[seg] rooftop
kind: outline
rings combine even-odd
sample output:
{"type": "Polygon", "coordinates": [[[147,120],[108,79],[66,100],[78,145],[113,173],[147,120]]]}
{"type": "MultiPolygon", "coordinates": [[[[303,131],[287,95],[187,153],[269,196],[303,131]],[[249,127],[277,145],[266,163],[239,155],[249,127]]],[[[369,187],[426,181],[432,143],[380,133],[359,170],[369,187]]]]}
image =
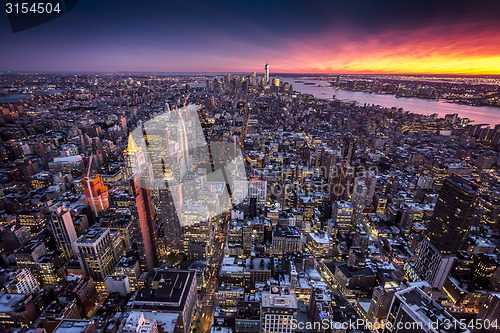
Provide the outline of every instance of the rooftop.
{"type": "Polygon", "coordinates": [[[89,320],[80,320],[66,319],[60,322],[60,323],[53,332],[54,333],[80,333],[85,332],[85,331],[88,327],[93,322],[89,320]]]}

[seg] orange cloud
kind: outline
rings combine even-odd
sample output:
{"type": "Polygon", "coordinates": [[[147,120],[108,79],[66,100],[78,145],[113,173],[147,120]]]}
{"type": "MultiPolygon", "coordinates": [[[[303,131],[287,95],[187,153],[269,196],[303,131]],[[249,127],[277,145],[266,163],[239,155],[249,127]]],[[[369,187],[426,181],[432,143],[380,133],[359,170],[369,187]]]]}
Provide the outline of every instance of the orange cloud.
{"type": "Polygon", "coordinates": [[[391,31],[355,39],[351,39],[340,31],[313,37],[302,37],[288,41],[289,47],[288,55],[281,59],[277,59],[274,71],[281,72],[349,73],[416,73],[496,75],[500,74],[500,32],[487,28],[478,29],[464,25],[456,26],[430,27],[416,30],[402,31],[391,31]]]}

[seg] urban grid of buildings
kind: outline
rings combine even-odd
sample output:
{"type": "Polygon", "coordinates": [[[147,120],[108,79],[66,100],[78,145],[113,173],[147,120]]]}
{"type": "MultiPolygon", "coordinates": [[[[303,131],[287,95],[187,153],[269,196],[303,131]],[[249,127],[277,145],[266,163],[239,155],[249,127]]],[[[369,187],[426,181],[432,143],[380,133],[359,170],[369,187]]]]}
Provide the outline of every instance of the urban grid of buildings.
{"type": "Polygon", "coordinates": [[[500,126],[476,124],[454,113],[441,117],[414,114],[398,109],[331,99],[327,101],[294,91],[291,84],[270,76],[268,63],[263,74],[190,75],[134,74],[3,74],[0,78],[3,93],[23,93],[30,98],[0,105],[0,261],[0,330],[12,332],[161,333],[422,332],[500,332],[500,131],[500,126]],[[244,169],[233,183],[228,178],[238,161],[244,169]],[[188,105],[197,119],[188,117],[188,105]]]}

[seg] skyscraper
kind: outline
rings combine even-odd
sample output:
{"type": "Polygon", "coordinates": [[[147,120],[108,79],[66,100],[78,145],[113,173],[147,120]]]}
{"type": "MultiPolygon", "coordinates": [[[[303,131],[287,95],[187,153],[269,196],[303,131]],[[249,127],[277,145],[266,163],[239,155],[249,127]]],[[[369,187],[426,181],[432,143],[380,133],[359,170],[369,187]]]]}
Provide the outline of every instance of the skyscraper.
{"type": "Polygon", "coordinates": [[[148,180],[140,176],[130,179],[131,192],[134,199],[132,202],[130,210],[134,224],[136,240],[138,245],[141,269],[150,273],[152,273],[154,268],[158,261],[157,252],[156,236],[155,215],[150,192],[148,180]]]}
{"type": "Polygon", "coordinates": [[[74,245],[78,237],[77,236],[71,215],[71,213],[61,204],[56,204],[50,207],[50,228],[55,239],[58,247],[64,254],[67,260],[68,259],[73,256],[74,250],[74,245]]]}
{"type": "MultiPolygon", "coordinates": [[[[125,179],[130,179],[133,175],[140,174],[142,170],[148,167],[151,170],[151,165],[146,163],[146,157],[145,153],[142,148],[138,146],[134,138],[131,133],[129,133],[127,149],[125,149],[124,154],[124,162],[125,166],[123,171],[123,175],[125,179]]],[[[149,175],[152,177],[152,170],[149,175]]]]}
{"type": "Polygon", "coordinates": [[[85,177],[81,180],[84,191],[87,204],[91,207],[92,211],[96,216],[108,210],[109,208],[109,199],[108,188],[104,184],[104,183],[98,174],[93,176],[85,177]]]}
{"type": "Polygon", "coordinates": [[[434,301],[418,287],[412,287],[396,292],[390,308],[385,327],[383,331],[385,333],[407,332],[430,333],[444,332],[457,333],[466,333],[470,331],[446,311],[436,302],[434,301]]]}
{"type": "Polygon", "coordinates": [[[265,84],[269,84],[270,80],[269,79],[269,65],[270,64],[266,63],[265,68],[265,84]]]}
{"type": "Polygon", "coordinates": [[[455,175],[449,178],[446,178],[440,191],[438,201],[435,207],[434,212],[428,227],[428,235],[421,245],[415,265],[415,268],[419,275],[425,279],[435,288],[442,288],[447,277],[453,266],[455,258],[454,256],[460,248],[464,238],[472,222],[475,205],[477,186],[467,181],[459,176],[455,175]]]}
{"type": "Polygon", "coordinates": [[[296,294],[290,293],[288,289],[275,286],[273,286],[270,291],[262,291],[261,310],[261,332],[269,333],[273,332],[278,333],[289,333],[293,332],[293,320],[296,319],[298,307],[297,303],[296,294]]]}
{"type": "MultiPolygon", "coordinates": [[[[158,210],[158,214],[159,222],[164,224],[163,225],[167,251],[177,251],[182,250],[182,228],[177,213],[173,195],[177,195],[179,198],[182,198],[182,191],[180,185],[176,185],[172,184],[169,186],[168,182],[165,182],[165,187],[158,190],[159,203],[158,210]]],[[[182,199],[179,201],[182,202],[182,199]]]]}
{"type": "Polygon", "coordinates": [[[477,192],[477,186],[469,182],[460,176],[455,175],[444,180],[443,185],[439,193],[439,197],[435,207],[434,212],[428,227],[429,232],[428,238],[433,245],[444,254],[454,254],[458,251],[469,228],[471,226],[475,208],[475,203],[477,192]]]}
{"type": "Polygon", "coordinates": [[[77,256],[80,262],[80,264],[87,277],[90,277],[95,281],[97,288],[102,290],[105,277],[115,272],[115,259],[113,253],[113,247],[109,228],[92,227],[76,241],[76,246],[77,256]]]}

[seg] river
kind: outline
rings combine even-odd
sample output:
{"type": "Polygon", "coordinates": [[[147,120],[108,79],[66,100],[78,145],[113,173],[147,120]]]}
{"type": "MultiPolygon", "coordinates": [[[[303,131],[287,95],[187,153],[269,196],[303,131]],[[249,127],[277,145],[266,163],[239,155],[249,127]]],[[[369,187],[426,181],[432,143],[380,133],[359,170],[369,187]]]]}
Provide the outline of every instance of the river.
{"type": "Polygon", "coordinates": [[[332,99],[333,95],[339,100],[346,100],[355,101],[362,105],[365,104],[374,104],[389,108],[394,107],[402,108],[406,111],[419,114],[430,115],[435,113],[442,117],[448,114],[457,113],[459,117],[472,119],[475,124],[487,124],[494,126],[500,123],[500,108],[483,106],[478,107],[451,103],[445,100],[436,100],[415,98],[395,97],[395,95],[348,91],[339,89],[335,89],[329,85],[327,80],[299,79],[287,77],[288,78],[280,78],[280,81],[292,84],[294,90],[303,93],[311,94],[317,98],[328,99],[332,99]],[[304,82],[294,82],[297,80],[304,82]],[[303,83],[315,83],[313,84],[305,84],[303,83]]]}
{"type": "MultiPolygon", "coordinates": [[[[12,94],[5,96],[0,96],[0,103],[13,103],[18,102],[22,100],[31,99],[36,96],[32,95],[34,94],[30,94],[14,93],[16,94],[12,94]]],[[[61,94],[64,90],[56,89],[52,89],[54,90],[50,90],[43,92],[39,92],[36,94],[41,95],[57,95],[61,94]]]]}

